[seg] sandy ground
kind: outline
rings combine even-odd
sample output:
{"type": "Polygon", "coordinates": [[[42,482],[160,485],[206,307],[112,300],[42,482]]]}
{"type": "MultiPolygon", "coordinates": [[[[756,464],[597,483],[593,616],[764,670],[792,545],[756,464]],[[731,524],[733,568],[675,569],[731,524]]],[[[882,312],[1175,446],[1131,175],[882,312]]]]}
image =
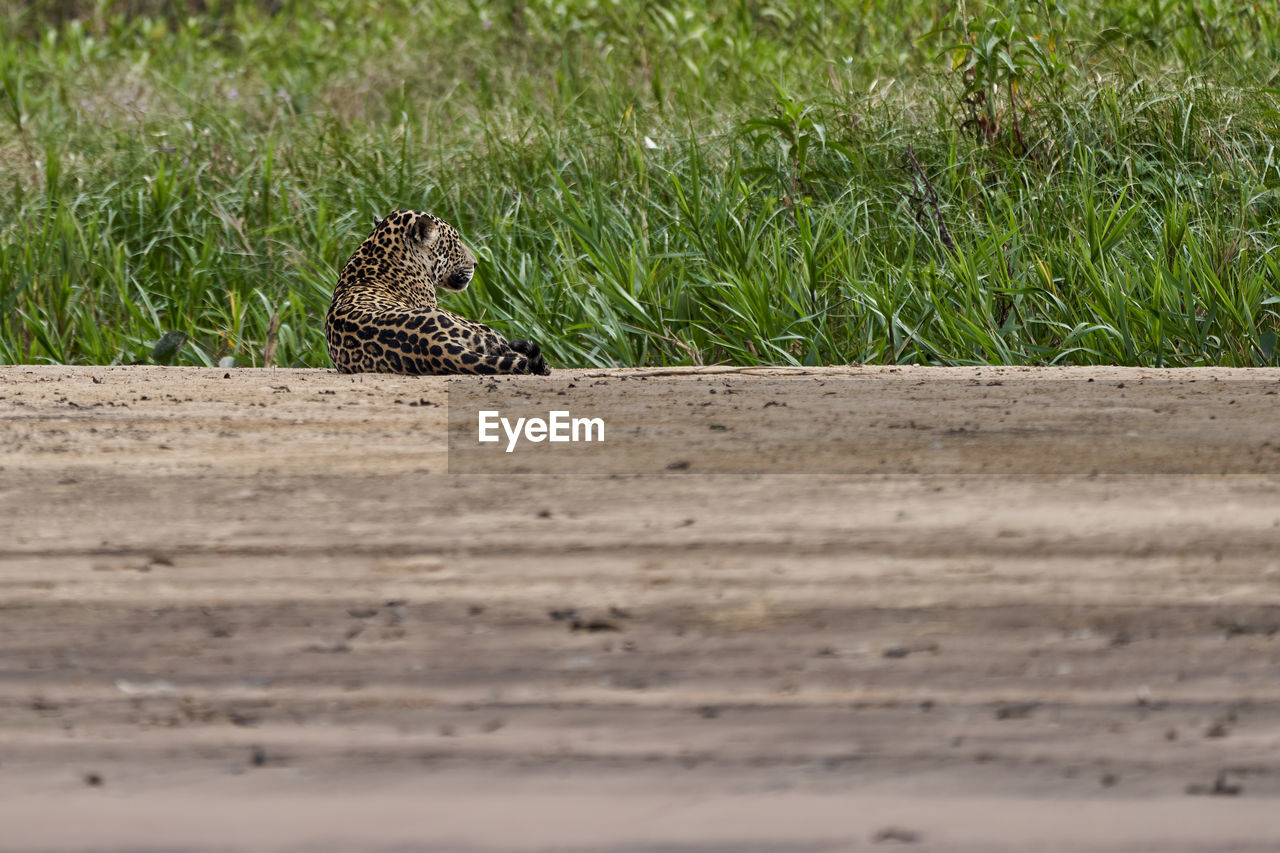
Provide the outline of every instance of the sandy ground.
{"type": "Polygon", "coordinates": [[[508,380],[338,376],[324,371],[4,367],[0,382],[0,851],[784,851],[909,850],[1275,851],[1280,835],[1280,371],[877,369],[736,372],[586,371],[508,380]],[[446,428],[469,405],[517,396],[543,407],[570,384],[609,419],[612,438],[555,475],[562,457],[462,459],[446,428]]]}

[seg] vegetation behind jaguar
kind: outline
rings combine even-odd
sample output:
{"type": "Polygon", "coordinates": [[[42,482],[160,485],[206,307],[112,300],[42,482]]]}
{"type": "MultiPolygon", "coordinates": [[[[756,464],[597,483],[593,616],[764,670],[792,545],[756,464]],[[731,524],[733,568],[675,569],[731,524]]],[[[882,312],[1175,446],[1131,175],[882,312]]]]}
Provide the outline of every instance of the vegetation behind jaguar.
{"type": "Polygon", "coordinates": [[[557,364],[969,362],[1277,365],[1280,169],[1276,83],[1280,20],[1255,0],[1002,0],[998,2],[710,0],[517,0],[497,3],[250,0],[62,0],[0,6],[0,360],[110,363],[143,360],[167,330],[188,335],[176,363],[328,365],[322,320],[339,268],[371,218],[405,206],[433,211],[462,230],[481,261],[473,287],[453,298],[459,311],[500,331],[536,338],[557,364]],[[901,168],[909,146],[933,188],[901,168]]]}

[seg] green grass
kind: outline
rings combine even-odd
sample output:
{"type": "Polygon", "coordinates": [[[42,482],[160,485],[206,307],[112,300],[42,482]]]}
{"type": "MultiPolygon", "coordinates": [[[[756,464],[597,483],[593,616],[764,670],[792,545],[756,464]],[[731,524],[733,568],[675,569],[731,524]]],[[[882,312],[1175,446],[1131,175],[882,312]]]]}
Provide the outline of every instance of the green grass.
{"type": "Polygon", "coordinates": [[[553,365],[915,363],[1279,365],[1280,281],[1280,24],[1268,4],[1241,0],[1164,0],[955,3],[873,0],[797,4],[758,0],[528,0],[524,2],[208,2],[191,18],[180,3],[63,0],[45,4],[0,4],[0,362],[125,363],[144,358],[166,330],[190,336],[175,363],[262,365],[269,338],[277,365],[328,366],[321,324],[338,270],[379,216],[398,206],[428,209],[456,224],[481,261],[473,288],[444,304],[514,336],[538,339],[553,365]],[[910,147],[937,195],[935,210],[904,163],[910,147]]]}

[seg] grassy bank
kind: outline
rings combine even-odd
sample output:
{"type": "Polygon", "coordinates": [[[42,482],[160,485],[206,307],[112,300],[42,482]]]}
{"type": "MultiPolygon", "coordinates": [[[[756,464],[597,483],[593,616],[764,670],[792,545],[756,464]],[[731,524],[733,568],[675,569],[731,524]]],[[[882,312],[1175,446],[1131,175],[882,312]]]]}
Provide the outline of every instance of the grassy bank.
{"type": "Polygon", "coordinates": [[[1220,0],[941,3],[862,0],[792,5],[761,0],[572,0],[516,2],[191,2],[96,2],[36,4],[37,12],[0,4],[0,362],[120,363],[142,358],[167,329],[191,336],[176,363],[236,363],[327,367],[321,324],[337,272],[378,216],[396,207],[428,208],[457,225],[481,261],[474,286],[445,304],[508,332],[541,341],[553,365],[870,362],[1191,365],[1280,365],[1279,23],[1266,3],[1220,0]]]}

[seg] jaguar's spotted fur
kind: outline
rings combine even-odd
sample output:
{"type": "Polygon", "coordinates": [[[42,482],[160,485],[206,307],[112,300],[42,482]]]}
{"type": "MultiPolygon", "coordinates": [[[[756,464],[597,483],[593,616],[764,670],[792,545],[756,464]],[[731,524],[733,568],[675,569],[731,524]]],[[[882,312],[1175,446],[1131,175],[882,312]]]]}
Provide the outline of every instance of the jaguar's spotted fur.
{"type": "Polygon", "coordinates": [[[438,308],[435,289],[462,291],[470,284],[476,263],[474,256],[463,244],[456,229],[429,213],[398,209],[380,222],[343,267],[326,320],[326,335],[330,356],[339,373],[382,372],[405,374],[550,374],[536,342],[521,340],[508,341],[492,329],[438,308]]]}

